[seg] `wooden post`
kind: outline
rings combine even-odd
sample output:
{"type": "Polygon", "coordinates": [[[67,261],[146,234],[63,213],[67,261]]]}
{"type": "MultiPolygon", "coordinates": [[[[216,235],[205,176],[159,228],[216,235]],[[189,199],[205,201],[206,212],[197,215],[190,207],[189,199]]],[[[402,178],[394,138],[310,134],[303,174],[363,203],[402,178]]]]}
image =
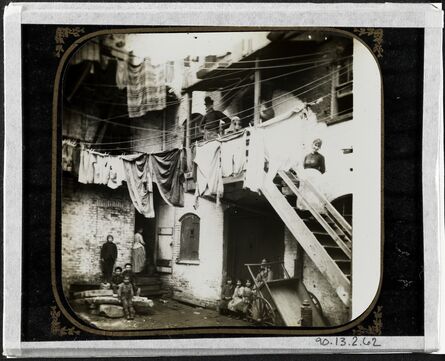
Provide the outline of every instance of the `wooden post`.
{"type": "Polygon", "coordinates": [[[185,147],[190,149],[191,132],[190,126],[192,110],[192,92],[188,93],[186,93],[186,104],[187,110],[186,129],[186,138],[185,147]]]}
{"type": "Polygon", "coordinates": [[[261,90],[260,86],[261,76],[259,68],[258,70],[259,64],[258,57],[255,62],[255,69],[254,90],[254,125],[256,125],[260,124],[261,120],[260,119],[260,95],[261,97],[260,90],[261,90]]]}

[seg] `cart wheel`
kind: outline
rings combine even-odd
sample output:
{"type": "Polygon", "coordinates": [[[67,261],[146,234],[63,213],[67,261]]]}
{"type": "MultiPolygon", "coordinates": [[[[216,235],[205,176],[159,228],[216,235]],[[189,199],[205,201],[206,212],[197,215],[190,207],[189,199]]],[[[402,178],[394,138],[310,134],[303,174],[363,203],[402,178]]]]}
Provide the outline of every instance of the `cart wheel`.
{"type": "Polygon", "coordinates": [[[268,301],[262,297],[258,296],[253,299],[251,304],[248,310],[248,315],[250,319],[254,322],[265,325],[276,325],[276,315],[274,310],[268,301]]]}

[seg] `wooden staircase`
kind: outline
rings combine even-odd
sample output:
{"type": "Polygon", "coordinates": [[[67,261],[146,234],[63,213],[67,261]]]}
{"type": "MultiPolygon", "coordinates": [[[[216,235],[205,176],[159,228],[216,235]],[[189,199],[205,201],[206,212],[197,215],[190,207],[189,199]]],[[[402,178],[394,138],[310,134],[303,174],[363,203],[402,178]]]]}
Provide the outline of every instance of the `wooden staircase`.
{"type": "Polygon", "coordinates": [[[300,190],[299,185],[303,180],[298,179],[292,172],[279,171],[277,177],[279,184],[275,184],[269,177],[265,176],[263,185],[261,189],[263,194],[284,222],[287,227],[320,271],[334,288],[339,297],[346,306],[350,307],[351,287],[352,228],[351,226],[323,195],[307,181],[305,185],[319,201],[323,208],[322,213],[312,207],[300,190]],[[309,212],[302,216],[296,208],[295,203],[291,204],[295,197],[299,198],[305,205],[309,212]],[[291,192],[284,195],[281,191],[281,183],[285,185],[291,192]]]}

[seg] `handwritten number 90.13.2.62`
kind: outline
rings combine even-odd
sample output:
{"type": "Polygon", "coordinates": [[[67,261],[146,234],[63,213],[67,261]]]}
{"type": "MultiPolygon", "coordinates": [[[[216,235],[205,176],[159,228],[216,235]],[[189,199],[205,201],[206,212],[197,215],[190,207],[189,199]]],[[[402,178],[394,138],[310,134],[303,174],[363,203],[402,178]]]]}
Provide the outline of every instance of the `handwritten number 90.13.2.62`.
{"type": "Polygon", "coordinates": [[[325,346],[325,347],[329,346],[350,347],[361,347],[365,346],[372,347],[381,347],[376,337],[368,337],[364,336],[362,337],[354,336],[352,337],[333,337],[327,338],[319,337],[315,338],[315,342],[321,346],[325,346]]]}

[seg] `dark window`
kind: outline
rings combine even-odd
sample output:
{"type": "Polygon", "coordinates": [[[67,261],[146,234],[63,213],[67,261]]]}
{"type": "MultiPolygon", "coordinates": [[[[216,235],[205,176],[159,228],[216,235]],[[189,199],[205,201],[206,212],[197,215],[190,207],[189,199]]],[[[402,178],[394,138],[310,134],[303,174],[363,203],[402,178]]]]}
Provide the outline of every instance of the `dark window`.
{"type": "Polygon", "coordinates": [[[180,260],[199,261],[199,246],[200,224],[200,218],[193,214],[185,214],[181,219],[181,228],[180,251],[180,260]]]}
{"type": "Polygon", "coordinates": [[[331,119],[326,123],[330,124],[345,120],[349,120],[352,118],[353,108],[353,81],[352,62],[352,58],[348,58],[334,67],[333,75],[332,92],[331,96],[332,100],[331,107],[331,119]]]}

